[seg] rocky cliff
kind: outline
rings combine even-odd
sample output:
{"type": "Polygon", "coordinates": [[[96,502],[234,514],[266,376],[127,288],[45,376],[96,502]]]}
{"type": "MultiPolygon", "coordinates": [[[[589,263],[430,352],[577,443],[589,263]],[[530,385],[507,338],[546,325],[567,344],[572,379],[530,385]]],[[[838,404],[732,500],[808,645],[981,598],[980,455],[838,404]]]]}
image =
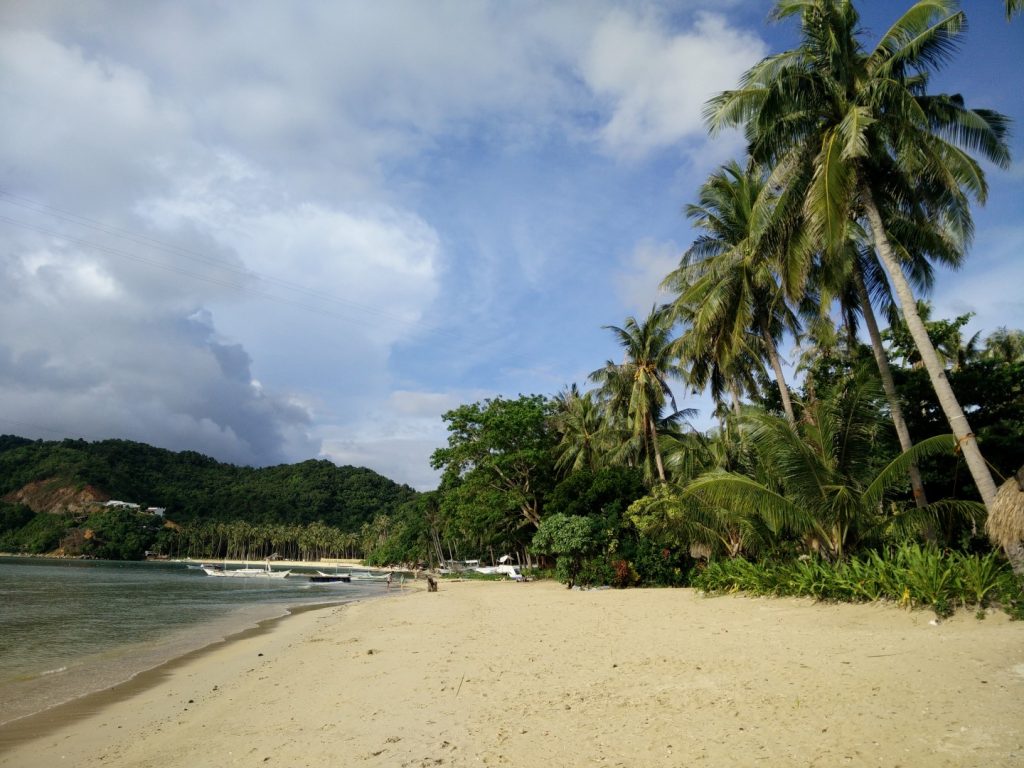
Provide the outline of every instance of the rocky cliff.
{"type": "Polygon", "coordinates": [[[23,504],[35,512],[61,513],[68,512],[77,514],[91,511],[95,504],[107,501],[110,497],[92,486],[69,483],[59,478],[54,478],[30,483],[4,496],[3,501],[23,504]]]}

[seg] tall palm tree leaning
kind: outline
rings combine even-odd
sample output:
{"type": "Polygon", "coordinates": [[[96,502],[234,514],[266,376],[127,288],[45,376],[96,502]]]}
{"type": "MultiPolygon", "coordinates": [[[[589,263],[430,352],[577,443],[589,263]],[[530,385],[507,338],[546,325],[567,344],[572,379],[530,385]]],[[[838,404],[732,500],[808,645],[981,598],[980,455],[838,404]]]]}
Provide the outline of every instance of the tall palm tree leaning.
{"type": "Polygon", "coordinates": [[[678,294],[670,307],[675,319],[689,326],[681,348],[703,348],[723,369],[745,349],[767,356],[773,369],[786,418],[795,424],[795,415],[778,352],[778,344],[785,329],[796,335],[799,329],[795,315],[786,303],[772,259],[771,212],[773,195],[765,183],[765,173],[752,165],[743,170],[734,160],[712,174],[700,189],[699,203],[687,206],[686,213],[702,233],[683,256],[679,267],[666,277],[661,286],[678,294]]]}
{"type": "MultiPolygon", "coordinates": [[[[816,269],[810,278],[815,287],[815,296],[805,296],[803,302],[812,316],[812,327],[831,323],[829,316],[832,304],[837,301],[848,325],[856,329],[858,313],[863,318],[876,364],[889,407],[889,411],[902,451],[909,451],[913,444],[895,383],[874,310],[874,303],[879,302],[883,310],[888,312],[892,306],[892,298],[884,271],[874,256],[873,248],[863,246],[867,236],[851,222],[851,233],[846,252],[841,259],[818,259],[815,264],[816,269]]],[[[911,462],[908,472],[916,506],[921,507],[927,506],[927,499],[921,475],[916,463],[911,462]]],[[[914,259],[911,278],[918,286],[931,285],[932,268],[926,259],[914,259]]]]}
{"type": "Polygon", "coordinates": [[[983,171],[964,149],[976,151],[1003,168],[1009,165],[1006,117],[992,111],[966,108],[960,96],[926,94],[929,73],[953,54],[965,27],[965,17],[950,0],[921,0],[904,13],[869,52],[859,41],[859,15],[849,0],[779,0],[773,12],[777,19],[800,16],[802,40],[797,48],[763,60],[744,75],[740,89],[723,93],[708,104],[706,113],[712,132],[729,125],[745,125],[751,156],[774,166],[771,182],[799,195],[806,224],[817,246],[827,253],[841,254],[851,218],[865,221],[880,260],[897,295],[904,319],[920,352],[938,398],[986,507],[991,507],[997,488],[918,314],[915,297],[886,231],[887,216],[911,217],[925,227],[935,222],[957,230],[966,242],[972,229],[967,193],[983,203],[988,191],[983,171]]]}
{"type": "Polygon", "coordinates": [[[608,396],[610,408],[626,414],[632,435],[638,440],[641,454],[645,459],[644,468],[646,473],[655,474],[660,482],[666,482],[665,467],[658,441],[658,424],[666,399],[671,400],[674,415],[679,412],[667,380],[674,372],[671,338],[672,323],[664,307],[653,309],[646,319],[640,322],[633,317],[628,317],[623,327],[604,326],[615,334],[624,354],[621,365],[609,361],[601,368],[591,374],[591,379],[598,383],[608,396]]]}

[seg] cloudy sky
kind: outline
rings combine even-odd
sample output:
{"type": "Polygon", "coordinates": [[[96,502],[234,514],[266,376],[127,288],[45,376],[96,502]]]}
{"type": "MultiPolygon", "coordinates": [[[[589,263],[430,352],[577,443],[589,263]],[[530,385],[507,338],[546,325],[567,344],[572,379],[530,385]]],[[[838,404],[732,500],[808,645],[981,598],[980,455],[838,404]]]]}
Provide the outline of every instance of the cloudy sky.
{"type": "MultiPolygon", "coordinates": [[[[150,2],[7,0],[0,4],[0,269],[0,431],[42,439],[122,437],[257,466],[319,457],[367,467],[425,490],[436,484],[427,457],[445,438],[443,411],[488,396],[556,392],[618,354],[606,326],[645,313],[660,298],[656,286],[694,236],[680,212],[712,169],[743,151],[736,135],[709,139],[701,122],[701,105],[763,56],[793,44],[792,25],[768,25],[765,0],[510,1],[150,2]]],[[[991,199],[976,215],[977,233],[969,264],[960,274],[941,274],[934,296],[938,315],[976,311],[972,331],[1024,326],[1024,149],[1019,65],[1024,51],[1024,17],[1007,25],[998,0],[970,0],[968,42],[936,87],[966,93],[969,103],[996,108],[1017,120],[1012,170],[990,169],[991,199]]],[[[891,19],[890,2],[862,2],[865,25],[879,33],[891,19]]],[[[685,402],[708,420],[708,400],[688,395],[685,402]]]]}

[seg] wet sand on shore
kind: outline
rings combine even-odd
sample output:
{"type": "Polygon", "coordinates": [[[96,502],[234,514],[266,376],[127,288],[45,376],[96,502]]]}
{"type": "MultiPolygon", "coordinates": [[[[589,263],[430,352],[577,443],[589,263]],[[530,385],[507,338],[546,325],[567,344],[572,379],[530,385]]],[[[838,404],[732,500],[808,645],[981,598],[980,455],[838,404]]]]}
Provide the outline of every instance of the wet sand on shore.
{"type": "Polygon", "coordinates": [[[967,612],[933,625],[934,614],[880,605],[825,605],[790,599],[705,598],[690,590],[570,591],[551,583],[442,582],[438,594],[413,589],[403,596],[303,612],[166,666],[121,690],[39,716],[30,732],[11,742],[0,729],[0,766],[143,766],[157,768],[272,765],[285,766],[611,766],[749,765],[1024,766],[1024,625],[995,612],[980,622],[967,612]]]}

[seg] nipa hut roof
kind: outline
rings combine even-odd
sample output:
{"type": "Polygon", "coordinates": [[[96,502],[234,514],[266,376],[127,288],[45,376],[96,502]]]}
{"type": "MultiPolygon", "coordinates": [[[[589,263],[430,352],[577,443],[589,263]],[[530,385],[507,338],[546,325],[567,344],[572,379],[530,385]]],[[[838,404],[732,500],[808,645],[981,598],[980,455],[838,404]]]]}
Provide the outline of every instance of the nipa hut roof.
{"type": "Polygon", "coordinates": [[[1024,466],[1017,473],[1003,484],[998,491],[994,502],[989,512],[986,524],[986,530],[993,542],[1005,548],[1015,547],[1024,541],[1024,466]]]}

